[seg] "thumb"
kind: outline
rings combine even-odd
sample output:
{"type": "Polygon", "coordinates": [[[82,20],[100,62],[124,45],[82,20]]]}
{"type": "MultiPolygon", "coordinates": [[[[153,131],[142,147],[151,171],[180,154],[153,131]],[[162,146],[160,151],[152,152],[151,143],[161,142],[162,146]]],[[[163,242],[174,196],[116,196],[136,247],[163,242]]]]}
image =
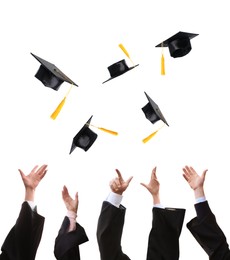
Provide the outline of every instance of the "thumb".
{"type": "Polygon", "coordinates": [[[147,189],[148,189],[148,186],[144,183],[140,183],[141,185],[147,189]]]}
{"type": "Polygon", "coordinates": [[[203,179],[205,179],[207,171],[209,170],[207,169],[203,171],[202,175],[203,179]]]}
{"type": "Polygon", "coordinates": [[[25,175],[22,171],[23,170],[18,169],[18,170],[20,174],[22,179],[24,179],[25,175]]]}
{"type": "Polygon", "coordinates": [[[128,184],[129,186],[129,184],[133,178],[133,176],[132,176],[125,182],[128,184]]]}
{"type": "Polygon", "coordinates": [[[75,200],[78,201],[78,192],[76,192],[75,196],[75,200]]]}

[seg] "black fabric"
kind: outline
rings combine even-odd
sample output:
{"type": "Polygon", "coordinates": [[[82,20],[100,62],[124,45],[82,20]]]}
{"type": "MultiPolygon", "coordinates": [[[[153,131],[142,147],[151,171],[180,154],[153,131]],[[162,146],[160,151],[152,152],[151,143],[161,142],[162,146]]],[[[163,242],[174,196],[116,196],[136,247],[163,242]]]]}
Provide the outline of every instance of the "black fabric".
{"type": "Polygon", "coordinates": [[[55,240],[54,250],[54,254],[57,260],[80,260],[80,256],[79,245],[88,241],[88,238],[84,229],[80,224],[76,223],[76,230],[69,232],[68,233],[68,229],[70,224],[68,217],[65,217],[62,223],[61,227],[55,240]]]}
{"type": "Polygon", "coordinates": [[[102,205],[101,212],[98,220],[97,231],[96,236],[97,234],[97,238],[101,259],[102,260],[131,260],[127,255],[123,253],[121,245],[121,241],[124,223],[126,208],[121,205],[119,209],[108,202],[104,201],[102,205]]]}
{"type": "Polygon", "coordinates": [[[32,211],[30,207],[26,201],[22,205],[18,218],[15,225],[12,228],[8,234],[1,248],[2,252],[0,256],[0,260],[34,260],[36,255],[37,250],[41,240],[44,224],[45,218],[37,213],[37,211],[32,211]]]}
{"type": "Polygon", "coordinates": [[[149,236],[147,254],[147,260],[179,260],[179,239],[181,232],[183,224],[185,213],[185,209],[167,208],[163,209],[154,207],[152,211],[153,215],[152,223],[152,227],[149,236]]]}
{"type": "MultiPolygon", "coordinates": [[[[147,260],[175,260],[179,259],[179,239],[184,220],[185,210],[183,209],[175,209],[169,208],[165,209],[153,208],[153,216],[152,227],[149,236],[147,254],[147,260]]],[[[125,215],[126,209],[122,205],[118,208],[109,203],[105,201],[102,205],[101,212],[98,221],[97,233],[97,237],[101,260],[131,260],[127,255],[123,253],[121,245],[121,241],[124,223],[125,219],[125,215]]]]}
{"type": "Polygon", "coordinates": [[[204,250],[208,255],[210,260],[230,260],[230,253],[229,246],[227,242],[226,238],[223,232],[217,223],[215,216],[212,212],[207,201],[195,204],[195,208],[198,215],[189,222],[187,223],[187,227],[197,241],[204,250]]]}

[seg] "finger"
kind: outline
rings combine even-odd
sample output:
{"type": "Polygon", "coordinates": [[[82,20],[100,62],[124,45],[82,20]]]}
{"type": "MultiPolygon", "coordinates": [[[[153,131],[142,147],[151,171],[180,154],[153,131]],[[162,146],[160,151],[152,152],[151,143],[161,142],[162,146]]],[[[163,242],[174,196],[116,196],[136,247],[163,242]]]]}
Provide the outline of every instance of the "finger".
{"type": "Polygon", "coordinates": [[[110,188],[112,186],[115,181],[115,179],[112,179],[109,184],[110,188]]]}
{"type": "Polygon", "coordinates": [[[79,200],[78,197],[78,192],[76,192],[75,196],[75,200],[77,201],[77,204],[79,200]]]}
{"type": "Polygon", "coordinates": [[[78,193],[77,191],[75,194],[75,200],[78,206],[79,202],[78,193]]]}
{"type": "Polygon", "coordinates": [[[63,188],[62,193],[63,200],[64,199],[69,196],[68,190],[66,186],[64,184],[63,188]]]}
{"type": "Polygon", "coordinates": [[[120,179],[118,178],[117,177],[114,181],[114,183],[116,186],[117,187],[121,187],[122,184],[120,179]]]}
{"type": "Polygon", "coordinates": [[[188,176],[190,175],[190,171],[188,166],[185,166],[183,169],[184,175],[185,173],[187,177],[188,176]]]}
{"type": "Polygon", "coordinates": [[[197,173],[194,169],[193,167],[189,167],[190,169],[190,174],[195,175],[193,174],[197,174],[197,173]]]}
{"type": "Polygon", "coordinates": [[[25,175],[22,171],[23,170],[18,169],[18,170],[20,174],[22,179],[24,179],[25,175]]]}
{"type": "Polygon", "coordinates": [[[147,186],[148,188],[148,185],[144,183],[139,183],[144,187],[148,189],[147,186]]]}
{"type": "Polygon", "coordinates": [[[112,182],[110,186],[111,190],[114,191],[118,191],[119,188],[118,187],[116,183],[114,182],[112,182]]]}
{"type": "Polygon", "coordinates": [[[203,171],[202,176],[204,179],[205,179],[207,171],[209,170],[207,169],[203,171]]]}
{"type": "Polygon", "coordinates": [[[48,170],[45,170],[42,174],[38,174],[38,176],[40,180],[43,179],[46,174],[48,170]]]}
{"type": "Polygon", "coordinates": [[[32,169],[31,173],[34,173],[38,167],[38,165],[37,165],[32,169]]]}
{"type": "Polygon", "coordinates": [[[132,176],[126,181],[126,184],[130,185],[129,184],[133,178],[133,176],[132,176]]]}
{"type": "Polygon", "coordinates": [[[119,179],[122,181],[123,181],[123,178],[119,170],[117,168],[116,170],[117,174],[119,179]]]}
{"type": "Polygon", "coordinates": [[[156,173],[156,167],[154,167],[152,171],[151,178],[157,179],[155,178],[157,178],[156,173]]]}
{"type": "Polygon", "coordinates": [[[39,175],[45,173],[43,172],[47,170],[45,169],[49,166],[47,165],[42,165],[37,171],[38,176],[39,175]]]}
{"type": "Polygon", "coordinates": [[[110,188],[113,189],[114,184],[114,180],[111,180],[109,184],[110,188]]]}
{"type": "Polygon", "coordinates": [[[184,179],[185,179],[188,183],[189,179],[186,174],[183,174],[184,179]]]}

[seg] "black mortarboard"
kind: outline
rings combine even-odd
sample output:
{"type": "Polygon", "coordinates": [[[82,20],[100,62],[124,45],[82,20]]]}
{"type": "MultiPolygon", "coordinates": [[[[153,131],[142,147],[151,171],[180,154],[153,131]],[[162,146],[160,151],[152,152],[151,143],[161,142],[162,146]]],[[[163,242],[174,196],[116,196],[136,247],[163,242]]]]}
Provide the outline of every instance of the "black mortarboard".
{"type": "Polygon", "coordinates": [[[196,36],[198,35],[198,34],[183,32],[179,31],[179,32],[161,43],[155,46],[156,47],[168,47],[169,49],[170,55],[175,58],[182,57],[188,54],[191,50],[192,49],[190,40],[196,36]]]}
{"type": "Polygon", "coordinates": [[[125,59],[121,60],[109,66],[108,69],[111,77],[107,80],[102,83],[104,83],[110,80],[123,74],[139,65],[139,64],[129,67],[128,66],[125,60],[123,60],[125,59]]]}
{"type": "Polygon", "coordinates": [[[97,138],[98,135],[89,128],[92,117],[92,115],[87,122],[84,125],[81,130],[77,133],[73,139],[71,149],[69,154],[71,154],[76,147],[78,147],[86,151],[90,148],[97,138]]]}
{"type": "Polygon", "coordinates": [[[49,87],[55,90],[58,90],[61,84],[65,81],[76,86],[79,86],[70,79],[59,69],[53,64],[31,53],[31,55],[35,57],[41,64],[36,74],[35,73],[35,77],[39,80],[47,87],[49,87]]]}
{"type": "Polygon", "coordinates": [[[147,119],[153,124],[159,120],[161,120],[168,126],[169,126],[160,109],[156,103],[144,92],[149,102],[145,105],[142,109],[147,119]]]}

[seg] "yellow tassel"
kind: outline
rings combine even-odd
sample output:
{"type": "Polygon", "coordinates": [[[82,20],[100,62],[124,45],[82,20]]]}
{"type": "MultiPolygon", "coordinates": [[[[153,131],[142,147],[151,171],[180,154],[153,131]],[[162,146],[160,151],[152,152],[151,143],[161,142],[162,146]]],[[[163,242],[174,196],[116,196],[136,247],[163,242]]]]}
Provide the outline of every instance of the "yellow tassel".
{"type": "Polygon", "coordinates": [[[54,121],[60,112],[65,103],[66,99],[66,97],[63,98],[63,99],[59,104],[55,110],[51,115],[50,117],[51,117],[54,121]]]}
{"type": "Polygon", "coordinates": [[[119,46],[128,58],[130,59],[130,55],[129,54],[123,45],[124,44],[119,44],[119,46]]]}
{"type": "Polygon", "coordinates": [[[118,133],[114,131],[110,130],[100,127],[97,128],[105,132],[109,133],[113,135],[118,135],[118,133]]]}
{"type": "Polygon", "coordinates": [[[147,137],[142,140],[143,144],[144,143],[148,142],[151,138],[155,136],[158,131],[158,130],[154,132],[147,137]]]}
{"type": "Polygon", "coordinates": [[[134,63],[131,58],[128,52],[124,46],[122,45],[124,44],[120,44],[118,45],[125,54],[130,60],[133,64],[134,66],[134,63]]]}
{"type": "Polygon", "coordinates": [[[162,53],[161,60],[161,75],[165,75],[165,67],[164,56],[162,53]]]}

